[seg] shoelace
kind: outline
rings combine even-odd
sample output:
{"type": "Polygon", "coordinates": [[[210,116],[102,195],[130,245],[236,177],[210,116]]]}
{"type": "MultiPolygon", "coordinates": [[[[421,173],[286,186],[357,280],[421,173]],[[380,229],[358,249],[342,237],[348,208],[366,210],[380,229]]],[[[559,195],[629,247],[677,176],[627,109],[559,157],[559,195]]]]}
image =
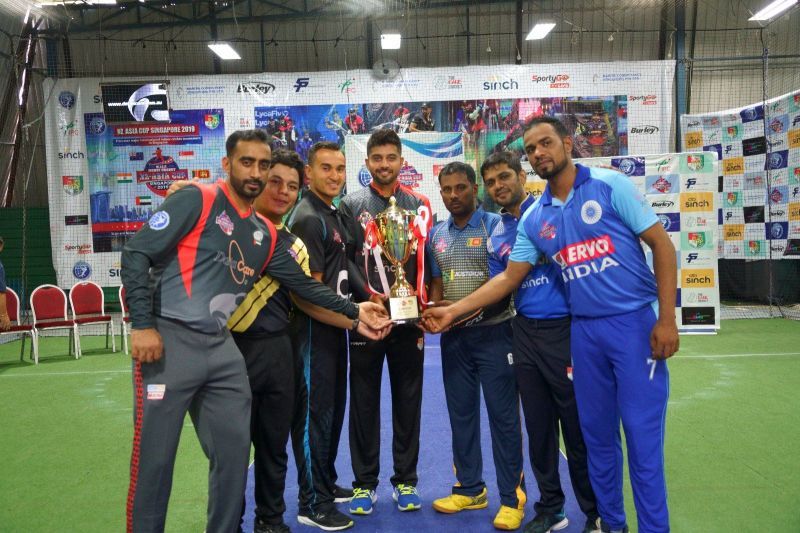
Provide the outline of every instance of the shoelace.
{"type": "Polygon", "coordinates": [[[355,488],[353,491],[353,499],[359,498],[360,497],[364,497],[368,498],[371,497],[369,489],[361,488],[355,488]]]}
{"type": "Polygon", "coordinates": [[[415,495],[417,492],[415,487],[410,485],[400,484],[396,487],[397,489],[399,494],[402,495],[415,495]]]}

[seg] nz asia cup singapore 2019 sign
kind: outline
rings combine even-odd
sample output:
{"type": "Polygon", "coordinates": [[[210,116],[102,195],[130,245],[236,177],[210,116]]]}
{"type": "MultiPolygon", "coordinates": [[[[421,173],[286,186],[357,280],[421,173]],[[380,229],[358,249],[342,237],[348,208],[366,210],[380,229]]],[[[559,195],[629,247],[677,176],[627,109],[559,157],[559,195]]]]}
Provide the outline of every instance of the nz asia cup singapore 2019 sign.
{"type": "MultiPolygon", "coordinates": [[[[377,80],[369,70],[171,77],[160,79],[46,79],[43,83],[46,105],[46,143],[53,260],[59,285],[67,288],[79,280],[92,280],[104,286],[119,285],[120,249],[161,204],[172,181],[196,177],[208,182],[225,177],[221,166],[225,137],[237,129],[262,128],[272,135],[273,148],[295,149],[305,160],[312,143],[326,139],[338,143],[347,153],[349,190],[367,183],[362,155],[348,153],[364,142],[348,138],[369,134],[379,128],[391,128],[403,135],[408,164],[400,178],[438,203],[437,168],[451,159],[464,161],[478,168],[489,152],[508,149],[522,154],[522,126],[529,117],[543,114],[560,118],[575,137],[576,157],[607,157],[668,152],[672,111],[673,60],[644,62],[482,66],[405,69],[393,80],[377,80]],[[407,133],[423,102],[430,103],[434,134],[407,133]]],[[[443,217],[443,205],[433,211],[443,217]]]]}

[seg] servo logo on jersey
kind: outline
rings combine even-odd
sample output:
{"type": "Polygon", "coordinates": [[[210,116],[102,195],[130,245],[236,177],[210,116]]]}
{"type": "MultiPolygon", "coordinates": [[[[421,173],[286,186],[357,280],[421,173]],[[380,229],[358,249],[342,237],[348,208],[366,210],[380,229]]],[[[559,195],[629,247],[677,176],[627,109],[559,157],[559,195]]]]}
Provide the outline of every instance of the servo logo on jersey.
{"type": "Polygon", "coordinates": [[[577,243],[571,244],[563,248],[553,256],[554,261],[562,267],[562,277],[565,282],[576,280],[591,274],[602,273],[606,268],[619,266],[618,262],[610,256],[616,251],[613,242],[609,234],[577,243]]]}

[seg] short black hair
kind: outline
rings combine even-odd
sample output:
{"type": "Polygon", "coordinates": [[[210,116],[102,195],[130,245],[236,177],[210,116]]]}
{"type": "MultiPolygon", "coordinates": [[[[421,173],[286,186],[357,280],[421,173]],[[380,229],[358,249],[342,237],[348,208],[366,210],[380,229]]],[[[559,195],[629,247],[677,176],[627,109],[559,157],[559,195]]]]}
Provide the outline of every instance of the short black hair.
{"type": "Polygon", "coordinates": [[[226,150],[226,154],[229,158],[233,153],[238,142],[242,141],[246,142],[255,141],[259,141],[269,146],[270,144],[270,135],[264,131],[259,129],[251,129],[247,130],[238,130],[229,135],[225,144],[226,150]]]}
{"type": "Polygon", "coordinates": [[[522,168],[519,157],[517,157],[514,153],[505,150],[493,153],[485,159],[480,168],[481,177],[485,177],[485,172],[489,169],[498,165],[505,164],[517,173],[522,172],[522,168]]]}
{"type": "Polygon", "coordinates": [[[337,143],[330,141],[320,141],[314,144],[313,144],[309,151],[308,156],[308,165],[313,165],[314,160],[317,152],[321,150],[341,151],[341,149],[337,143]]]}
{"type": "Polygon", "coordinates": [[[472,185],[476,184],[476,174],[472,166],[462,162],[454,161],[456,162],[451,162],[444,166],[439,173],[438,180],[441,185],[441,180],[443,176],[455,174],[464,174],[472,185]]]}
{"type": "Polygon", "coordinates": [[[294,151],[284,149],[280,149],[272,153],[272,159],[269,167],[272,168],[278,164],[281,164],[297,171],[299,180],[299,185],[302,187],[305,170],[305,165],[299,155],[294,151]]]}
{"type": "Polygon", "coordinates": [[[369,156],[370,152],[376,147],[390,144],[396,146],[398,150],[398,153],[402,154],[402,144],[400,138],[394,130],[390,129],[380,129],[372,133],[367,143],[367,155],[369,156]]]}
{"type": "Polygon", "coordinates": [[[563,123],[558,118],[543,115],[532,118],[525,126],[523,131],[523,135],[532,128],[541,124],[547,124],[551,125],[558,135],[562,138],[571,136],[569,132],[563,123]]]}

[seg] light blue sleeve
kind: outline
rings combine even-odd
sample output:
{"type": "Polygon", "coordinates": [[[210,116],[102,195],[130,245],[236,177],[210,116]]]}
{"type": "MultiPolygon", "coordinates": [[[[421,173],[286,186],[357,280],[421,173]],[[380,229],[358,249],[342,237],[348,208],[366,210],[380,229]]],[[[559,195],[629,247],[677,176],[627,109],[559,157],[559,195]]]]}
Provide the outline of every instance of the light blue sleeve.
{"type": "Polygon", "coordinates": [[[510,261],[521,262],[528,262],[532,265],[536,264],[541,254],[541,252],[529,237],[525,229],[525,222],[533,211],[533,208],[527,210],[518,223],[517,230],[516,240],[509,258],[510,261]]]}
{"type": "Polygon", "coordinates": [[[426,243],[426,260],[431,277],[436,277],[441,278],[442,274],[433,252],[433,248],[432,244],[437,231],[441,227],[438,223],[433,229],[426,243]]]}
{"type": "Polygon", "coordinates": [[[616,172],[610,171],[597,176],[611,187],[612,192],[611,197],[612,206],[622,220],[635,234],[639,235],[660,221],[648,202],[628,177],[616,172]]]}

